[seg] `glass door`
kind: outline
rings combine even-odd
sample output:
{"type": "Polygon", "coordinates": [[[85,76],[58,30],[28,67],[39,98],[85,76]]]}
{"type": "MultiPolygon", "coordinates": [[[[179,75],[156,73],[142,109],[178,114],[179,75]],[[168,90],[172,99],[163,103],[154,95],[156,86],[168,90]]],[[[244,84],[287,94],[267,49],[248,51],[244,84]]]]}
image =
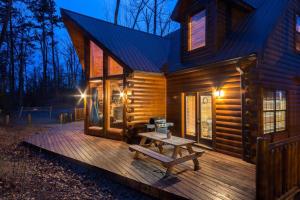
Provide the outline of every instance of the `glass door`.
{"type": "Polygon", "coordinates": [[[197,118],[196,113],[196,109],[197,95],[195,94],[188,94],[186,95],[185,96],[185,137],[188,138],[192,139],[196,141],[197,139],[196,120],[197,118]]]}
{"type": "Polygon", "coordinates": [[[199,108],[199,117],[198,121],[199,131],[199,142],[202,143],[211,144],[213,133],[213,115],[212,96],[210,95],[200,95],[199,93],[199,104],[198,102],[199,108]]]}
{"type": "Polygon", "coordinates": [[[211,95],[204,95],[197,93],[185,94],[184,110],[185,128],[185,137],[196,141],[199,143],[203,143],[207,145],[212,145],[213,133],[213,99],[211,95]]]}

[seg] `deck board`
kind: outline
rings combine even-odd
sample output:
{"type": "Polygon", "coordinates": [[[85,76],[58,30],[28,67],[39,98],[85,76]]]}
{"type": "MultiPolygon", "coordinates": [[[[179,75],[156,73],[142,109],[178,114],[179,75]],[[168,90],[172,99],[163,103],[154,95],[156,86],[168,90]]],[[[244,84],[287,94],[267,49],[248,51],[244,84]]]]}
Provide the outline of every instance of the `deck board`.
{"type": "MultiPolygon", "coordinates": [[[[73,123],[66,125],[57,125],[53,126],[42,134],[38,134],[26,139],[26,143],[86,164],[104,172],[108,172],[122,183],[156,197],[163,198],[173,196],[190,199],[216,200],[226,200],[255,199],[255,166],[236,158],[212,151],[207,150],[203,156],[199,158],[201,170],[197,171],[193,171],[193,162],[191,161],[175,166],[172,177],[164,178],[165,167],[164,169],[157,160],[142,156],[137,160],[133,159],[134,154],[128,150],[129,145],[124,142],[84,135],[83,132],[83,127],[81,123],[73,123]]],[[[165,149],[165,154],[172,154],[171,149],[165,149]]]]}

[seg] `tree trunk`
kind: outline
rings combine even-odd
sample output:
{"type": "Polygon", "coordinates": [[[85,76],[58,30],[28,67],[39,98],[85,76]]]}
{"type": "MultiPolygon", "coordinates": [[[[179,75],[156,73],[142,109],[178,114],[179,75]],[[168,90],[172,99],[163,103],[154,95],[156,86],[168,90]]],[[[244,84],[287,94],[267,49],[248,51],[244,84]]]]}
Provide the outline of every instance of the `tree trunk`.
{"type": "Polygon", "coordinates": [[[12,14],[10,11],[9,27],[10,25],[9,40],[9,44],[10,50],[9,48],[10,54],[10,91],[11,95],[14,95],[15,89],[15,68],[14,51],[14,36],[12,24],[12,14]]]}
{"type": "Polygon", "coordinates": [[[158,7],[157,4],[158,4],[157,0],[154,0],[154,7],[153,14],[154,12],[153,21],[153,34],[155,34],[156,36],[157,30],[157,11],[158,7]]]}
{"type": "Polygon", "coordinates": [[[24,52],[24,46],[23,48],[24,44],[23,39],[22,39],[20,47],[20,57],[19,74],[19,96],[18,94],[19,98],[19,106],[22,106],[23,104],[23,100],[24,84],[24,67],[25,63],[24,52]]]}
{"type": "Polygon", "coordinates": [[[114,24],[118,24],[118,17],[119,13],[120,3],[121,0],[116,0],[116,4],[114,16],[114,24]]]}
{"type": "Polygon", "coordinates": [[[4,41],[5,36],[7,31],[7,27],[9,22],[11,10],[12,8],[12,0],[9,0],[9,1],[7,5],[7,13],[3,23],[1,32],[0,37],[0,48],[1,48],[4,41]]]}
{"type": "Polygon", "coordinates": [[[48,82],[47,78],[48,58],[47,53],[46,34],[45,25],[43,21],[42,23],[42,32],[41,45],[41,49],[43,65],[43,93],[46,94],[47,92],[47,86],[48,82]]]}
{"type": "Polygon", "coordinates": [[[51,25],[51,42],[52,58],[53,71],[53,75],[54,83],[55,91],[57,94],[57,70],[55,58],[55,47],[54,32],[54,27],[52,23],[51,25]]]}

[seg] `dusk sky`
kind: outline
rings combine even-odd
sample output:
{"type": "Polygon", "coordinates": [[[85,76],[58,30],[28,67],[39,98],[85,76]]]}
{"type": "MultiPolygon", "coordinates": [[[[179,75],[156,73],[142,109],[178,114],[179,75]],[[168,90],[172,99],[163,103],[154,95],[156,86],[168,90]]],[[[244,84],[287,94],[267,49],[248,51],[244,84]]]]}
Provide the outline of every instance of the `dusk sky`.
{"type": "MultiPolygon", "coordinates": [[[[112,22],[114,13],[115,5],[116,0],[72,0],[71,2],[68,0],[56,0],[57,5],[58,9],[62,8],[74,11],[83,14],[97,18],[103,19],[103,20],[112,22]]],[[[130,0],[121,0],[121,3],[119,17],[119,23],[123,25],[126,25],[126,17],[128,17],[128,12],[125,11],[128,10],[130,0]]],[[[168,0],[166,6],[168,12],[171,13],[177,1],[178,0],[168,0]]],[[[65,35],[65,31],[63,29],[62,34],[65,35]]]]}

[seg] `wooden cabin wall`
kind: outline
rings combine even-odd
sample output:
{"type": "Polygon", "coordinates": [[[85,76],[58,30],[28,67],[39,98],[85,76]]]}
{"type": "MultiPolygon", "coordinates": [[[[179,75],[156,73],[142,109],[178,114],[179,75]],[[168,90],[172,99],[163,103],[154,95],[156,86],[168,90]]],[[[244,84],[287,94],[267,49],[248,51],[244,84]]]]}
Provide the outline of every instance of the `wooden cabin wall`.
{"type": "Polygon", "coordinates": [[[268,88],[286,90],[288,95],[287,100],[288,111],[287,126],[287,131],[282,134],[274,134],[274,140],[277,140],[286,137],[300,134],[300,85],[295,80],[295,78],[300,76],[300,52],[296,52],[295,47],[295,20],[296,14],[300,14],[300,0],[291,0],[285,13],[282,17],[281,17],[266,45],[262,60],[258,67],[259,67],[260,84],[262,88],[268,88]]]}
{"type": "Polygon", "coordinates": [[[243,154],[242,133],[242,123],[241,78],[240,74],[236,69],[236,64],[229,64],[217,67],[201,68],[174,73],[167,76],[167,120],[175,123],[175,131],[178,136],[184,136],[184,122],[183,124],[184,116],[184,100],[182,97],[184,93],[196,92],[203,93],[209,92],[211,95],[216,87],[221,87],[225,94],[225,96],[221,98],[214,98],[214,112],[215,125],[213,133],[214,142],[213,146],[217,151],[241,158],[243,154]]]}
{"type": "Polygon", "coordinates": [[[127,87],[128,101],[126,105],[126,110],[127,126],[133,126],[137,124],[143,124],[148,123],[150,118],[155,117],[166,117],[166,79],[164,75],[160,74],[140,72],[134,72],[126,79],[127,87]]]}

